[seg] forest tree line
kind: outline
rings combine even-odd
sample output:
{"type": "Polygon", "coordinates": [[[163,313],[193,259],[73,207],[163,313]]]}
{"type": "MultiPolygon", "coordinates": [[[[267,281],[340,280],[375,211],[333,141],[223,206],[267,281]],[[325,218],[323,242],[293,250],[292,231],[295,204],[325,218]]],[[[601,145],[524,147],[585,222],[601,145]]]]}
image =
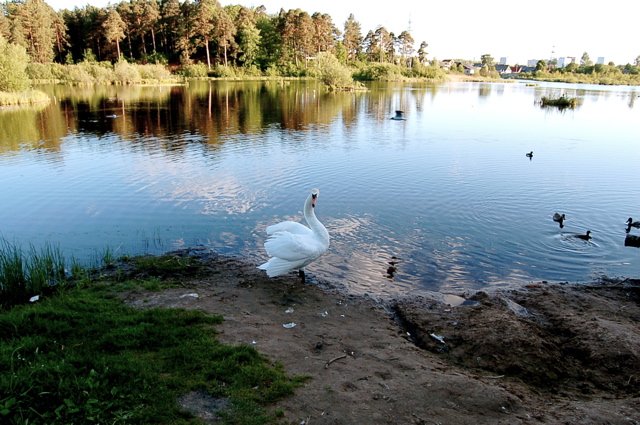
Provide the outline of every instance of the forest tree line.
{"type": "Polygon", "coordinates": [[[282,10],[275,14],[268,14],[264,7],[250,8],[239,5],[222,6],[217,0],[128,0],[101,8],[89,5],[71,10],[56,11],[43,0],[12,0],[0,5],[0,34],[11,43],[25,47],[32,62],[71,64],[90,58],[95,60],[116,62],[124,59],[131,62],[191,65],[195,62],[203,62],[209,69],[215,64],[258,69],[264,71],[270,68],[297,68],[306,66],[308,60],[323,52],[333,53],[342,63],[369,62],[412,65],[414,61],[426,61],[426,43],[422,42],[416,52],[413,38],[407,30],[396,35],[381,26],[364,34],[359,23],[351,13],[341,30],[334,23],[330,15],[317,12],[312,14],[300,9],[282,10]]]}

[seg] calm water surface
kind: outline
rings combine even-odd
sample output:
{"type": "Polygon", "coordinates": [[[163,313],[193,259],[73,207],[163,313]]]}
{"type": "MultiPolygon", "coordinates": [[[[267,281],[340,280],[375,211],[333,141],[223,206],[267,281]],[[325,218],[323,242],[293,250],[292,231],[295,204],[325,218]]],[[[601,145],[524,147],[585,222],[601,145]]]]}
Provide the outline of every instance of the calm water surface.
{"type": "Polygon", "coordinates": [[[94,89],[44,86],[56,101],[43,108],[0,111],[0,234],[10,241],[39,246],[46,241],[59,244],[66,256],[91,263],[108,249],[117,254],[160,253],[179,248],[201,246],[223,253],[243,256],[258,264],[267,259],[263,247],[265,227],[283,219],[302,220],[301,207],[311,187],[322,190],[315,212],[333,237],[330,250],[307,270],[320,277],[344,281],[355,293],[391,294],[484,287],[536,280],[585,281],[597,275],[639,277],[640,249],[624,246],[626,218],[640,219],[640,89],[627,87],[510,83],[374,84],[369,92],[327,94],[314,82],[193,82],[187,87],[99,87],[94,89]],[[536,103],[541,96],[564,94],[580,99],[576,110],[544,109],[536,103]],[[551,218],[555,211],[568,215],[563,230],[551,218]],[[594,240],[587,243],[573,236],[591,229],[594,240]],[[397,108],[405,111],[406,121],[389,120],[397,108]]]}

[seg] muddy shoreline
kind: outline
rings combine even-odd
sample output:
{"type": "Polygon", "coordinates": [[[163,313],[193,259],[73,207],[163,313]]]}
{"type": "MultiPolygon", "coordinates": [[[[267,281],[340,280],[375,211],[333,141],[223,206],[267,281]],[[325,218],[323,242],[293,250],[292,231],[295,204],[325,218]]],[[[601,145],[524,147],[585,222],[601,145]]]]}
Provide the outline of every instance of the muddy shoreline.
{"type": "MultiPolygon", "coordinates": [[[[292,396],[269,407],[282,410],[281,424],[640,424],[640,279],[627,279],[576,284],[537,282],[510,289],[470,292],[447,298],[438,293],[383,299],[348,294],[340,284],[321,280],[303,285],[295,273],[273,279],[243,260],[199,251],[171,252],[173,256],[192,256],[198,260],[198,270],[164,278],[179,279],[182,287],[156,292],[133,291],[120,294],[127,304],[139,308],[166,307],[196,308],[224,316],[225,322],[219,326],[221,342],[232,344],[250,344],[272,361],[281,363],[289,375],[307,375],[313,377],[292,396]]],[[[193,412],[206,423],[215,423],[213,408],[205,403],[193,412]]],[[[125,269],[119,272],[134,276],[140,272],[125,269]]]]}

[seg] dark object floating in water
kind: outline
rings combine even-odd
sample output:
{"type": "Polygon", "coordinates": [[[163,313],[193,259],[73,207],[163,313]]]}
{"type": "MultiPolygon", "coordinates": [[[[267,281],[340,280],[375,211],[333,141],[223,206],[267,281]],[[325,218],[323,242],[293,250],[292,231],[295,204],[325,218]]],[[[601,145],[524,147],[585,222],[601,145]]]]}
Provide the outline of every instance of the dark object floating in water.
{"type": "Polygon", "coordinates": [[[404,112],[400,110],[398,110],[394,112],[396,112],[396,116],[391,118],[393,120],[406,120],[406,119],[403,115],[404,112]]]}
{"type": "Polygon", "coordinates": [[[624,245],[624,246],[628,246],[640,248],[640,236],[633,235],[629,234],[627,234],[625,238],[624,245]]]}
{"type": "Polygon", "coordinates": [[[589,230],[588,230],[585,235],[575,235],[576,237],[587,241],[591,239],[590,233],[592,232],[589,230]]]}
{"type": "Polygon", "coordinates": [[[559,98],[542,97],[540,101],[540,105],[544,107],[545,106],[553,106],[557,107],[561,109],[568,108],[575,108],[577,104],[577,98],[568,98],[563,95],[559,98]]]}
{"type": "Polygon", "coordinates": [[[533,156],[533,151],[532,151],[528,153],[526,153],[526,157],[530,158],[531,160],[533,156]]]}
{"type": "Polygon", "coordinates": [[[633,227],[638,228],[640,228],[640,221],[635,221],[635,223],[631,217],[627,220],[626,224],[627,224],[629,228],[633,227]]]}
{"type": "Polygon", "coordinates": [[[564,226],[563,222],[566,219],[565,214],[560,215],[560,214],[556,212],[553,217],[553,219],[554,221],[559,223],[560,228],[563,228],[564,226]]]}

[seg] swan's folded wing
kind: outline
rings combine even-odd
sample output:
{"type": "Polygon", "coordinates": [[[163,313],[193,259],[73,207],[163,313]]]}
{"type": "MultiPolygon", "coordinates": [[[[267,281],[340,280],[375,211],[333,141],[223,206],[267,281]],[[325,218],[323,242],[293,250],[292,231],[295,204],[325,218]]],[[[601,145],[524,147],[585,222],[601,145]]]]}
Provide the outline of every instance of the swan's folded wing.
{"type": "Polygon", "coordinates": [[[276,232],[266,241],[264,245],[267,252],[270,256],[275,257],[294,262],[317,258],[327,249],[315,238],[310,236],[290,233],[291,232],[276,232]]]}
{"type": "Polygon", "coordinates": [[[266,227],[266,232],[268,235],[272,235],[278,232],[289,232],[293,234],[312,235],[311,229],[297,222],[287,221],[266,227]]]}

